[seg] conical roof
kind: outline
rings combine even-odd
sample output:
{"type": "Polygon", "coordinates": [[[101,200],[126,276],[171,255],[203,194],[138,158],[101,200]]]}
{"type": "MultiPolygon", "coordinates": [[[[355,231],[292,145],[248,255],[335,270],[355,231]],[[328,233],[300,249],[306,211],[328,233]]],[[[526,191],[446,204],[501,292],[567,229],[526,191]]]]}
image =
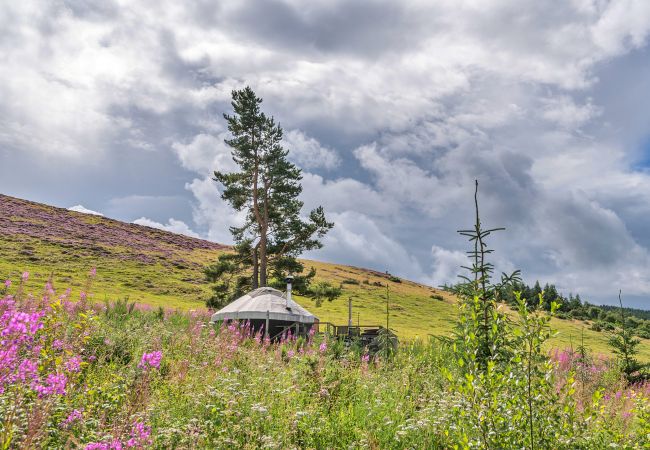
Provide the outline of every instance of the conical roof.
{"type": "Polygon", "coordinates": [[[293,300],[287,300],[283,293],[276,289],[268,287],[263,287],[254,290],[234,301],[212,315],[211,322],[230,320],[243,320],[266,319],[294,322],[305,323],[313,323],[319,319],[293,300]]]}

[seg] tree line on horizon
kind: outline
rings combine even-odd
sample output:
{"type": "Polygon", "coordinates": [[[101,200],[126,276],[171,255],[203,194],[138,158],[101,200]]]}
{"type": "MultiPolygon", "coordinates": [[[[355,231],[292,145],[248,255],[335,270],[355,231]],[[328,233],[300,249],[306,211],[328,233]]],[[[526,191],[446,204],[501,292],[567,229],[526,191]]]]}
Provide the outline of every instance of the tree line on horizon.
{"type": "MultiPolygon", "coordinates": [[[[568,296],[559,292],[554,283],[547,283],[542,287],[538,280],[531,286],[520,280],[516,280],[500,289],[498,296],[500,300],[511,306],[517,306],[517,292],[531,310],[539,309],[547,312],[551,311],[554,302],[558,305],[554,315],[560,319],[590,321],[590,329],[597,331],[613,331],[618,327],[625,325],[636,336],[650,340],[650,311],[619,306],[605,305],[596,305],[582,299],[579,294],[574,295],[570,292],[568,296]],[[622,307],[625,314],[624,325],[620,313],[622,307]],[[543,301],[539,304],[539,298],[543,292],[543,301]]],[[[449,292],[458,293],[461,283],[453,285],[446,285],[442,287],[449,292]]]]}

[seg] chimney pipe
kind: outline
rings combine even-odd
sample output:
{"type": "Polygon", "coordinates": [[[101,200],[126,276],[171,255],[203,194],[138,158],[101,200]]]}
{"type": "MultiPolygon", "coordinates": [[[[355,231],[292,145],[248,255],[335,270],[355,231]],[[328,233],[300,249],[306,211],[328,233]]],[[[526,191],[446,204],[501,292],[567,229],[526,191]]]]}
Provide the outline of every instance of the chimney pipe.
{"type": "Polygon", "coordinates": [[[286,307],[289,307],[290,303],[292,300],[292,288],[293,276],[287,276],[285,280],[286,280],[287,285],[286,298],[286,307]]]}

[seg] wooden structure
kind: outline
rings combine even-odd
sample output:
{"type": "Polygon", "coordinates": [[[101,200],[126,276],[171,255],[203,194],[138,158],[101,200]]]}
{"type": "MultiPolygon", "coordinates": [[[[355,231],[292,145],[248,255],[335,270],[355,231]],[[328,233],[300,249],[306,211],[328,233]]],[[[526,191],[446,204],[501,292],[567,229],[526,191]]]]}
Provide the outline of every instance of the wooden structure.
{"type": "Polygon", "coordinates": [[[379,350],[381,343],[380,335],[384,332],[386,336],[386,342],[395,347],[398,342],[397,336],[391,331],[380,325],[358,325],[354,326],[348,325],[338,325],[328,322],[316,322],[314,325],[316,332],[323,333],[341,340],[348,342],[358,342],[362,347],[366,347],[372,352],[376,352],[379,350]]]}

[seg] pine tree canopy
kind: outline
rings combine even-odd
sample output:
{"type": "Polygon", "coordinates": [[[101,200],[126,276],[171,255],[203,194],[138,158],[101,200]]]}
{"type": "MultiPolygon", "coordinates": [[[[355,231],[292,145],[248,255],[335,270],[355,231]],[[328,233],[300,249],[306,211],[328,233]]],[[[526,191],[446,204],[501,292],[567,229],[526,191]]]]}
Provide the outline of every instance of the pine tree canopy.
{"type": "Polygon", "coordinates": [[[294,289],[299,293],[308,294],[309,284],[315,273],[313,269],[302,275],[304,268],[297,258],[302,252],[322,247],[321,238],[335,225],[327,220],[322,206],[312,210],[306,218],[301,216],[303,202],[298,198],[302,191],[301,180],[301,170],[287,159],[288,151],[282,146],[283,130],[275,120],[260,110],[261,100],[250,87],[232,92],[233,115],[224,114],[231,137],[224,142],[232,149],[232,157],[240,170],[229,173],[214,171],[214,180],[223,187],[221,196],[234,210],[246,213],[243,225],[229,228],[235,243],[234,252],[222,255],[216,264],[206,268],[206,274],[209,280],[217,283],[214,288],[214,295],[209,301],[209,306],[217,307],[228,303],[249,290],[262,286],[278,286],[284,284],[284,277],[290,273],[295,274],[294,289]]]}

